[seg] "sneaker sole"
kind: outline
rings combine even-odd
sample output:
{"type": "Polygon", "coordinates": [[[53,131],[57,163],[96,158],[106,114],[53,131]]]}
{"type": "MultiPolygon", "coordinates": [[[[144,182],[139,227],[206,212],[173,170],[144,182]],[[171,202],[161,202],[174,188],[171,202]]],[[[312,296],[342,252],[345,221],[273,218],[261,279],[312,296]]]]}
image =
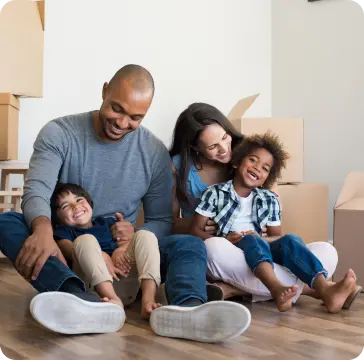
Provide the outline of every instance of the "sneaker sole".
{"type": "Polygon", "coordinates": [[[214,301],[195,307],[166,306],[158,308],[152,312],[150,319],[150,324],[154,332],[161,336],[176,338],[180,338],[202,342],[214,343],[218,342],[222,342],[240,335],[246,331],[250,324],[251,320],[251,315],[249,310],[243,305],[236,303],[224,301],[214,301]]]}
{"type": "Polygon", "coordinates": [[[67,293],[59,292],[46,292],[38,295],[33,298],[30,304],[30,311],[35,320],[48,329],[58,333],[71,335],[75,334],[104,333],[116,332],[122,327],[125,321],[125,312],[120,306],[111,303],[93,302],[89,302],[81,299],[76,296],[67,293]]]}

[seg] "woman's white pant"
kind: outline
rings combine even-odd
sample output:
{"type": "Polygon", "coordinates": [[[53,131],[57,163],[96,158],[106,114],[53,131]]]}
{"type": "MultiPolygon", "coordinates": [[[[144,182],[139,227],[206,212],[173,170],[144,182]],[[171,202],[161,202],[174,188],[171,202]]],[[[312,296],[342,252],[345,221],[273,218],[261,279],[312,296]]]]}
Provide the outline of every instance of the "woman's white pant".
{"type": "MultiPolygon", "coordinates": [[[[207,273],[209,281],[222,281],[250,294],[252,294],[252,301],[254,302],[272,299],[270,292],[262,283],[251,271],[246,262],[243,251],[224,238],[214,237],[205,241],[208,258],[208,269],[207,273]]],[[[338,262],[338,257],[336,249],[330,244],[326,242],[314,242],[306,245],[321,262],[328,274],[329,279],[333,274],[338,262]]],[[[293,302],[296,302],[302,292],[304,284],[286,268],[280,265],[274,264],[274,270],[277,277],[285,286],[298,285],[298,290],[297,295],[293,298],[293,302]]]]}

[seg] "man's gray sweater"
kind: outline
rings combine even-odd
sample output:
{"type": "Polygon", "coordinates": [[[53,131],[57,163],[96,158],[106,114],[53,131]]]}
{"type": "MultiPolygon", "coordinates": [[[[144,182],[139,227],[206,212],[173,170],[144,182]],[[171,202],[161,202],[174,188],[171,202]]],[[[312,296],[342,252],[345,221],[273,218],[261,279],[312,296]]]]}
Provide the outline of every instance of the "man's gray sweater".
{"type": "Polygon", "coordinates": [[[154,232],[158,238],[169,234],[171,230],[172,215],[172,189],[173,183],[171,161],[167,150],[163,143],[149,131],[141,126],[135,131],[128,134],[120,141],[112,143],[104,142],[96,135],[93,125],[92,112],[87,112],[68,116],[53,120],[43,127],[36,139],[24,188],[22,207],[28,227],[36,217],[43,216],[50,218],[51,214],[50,205],[50,198],[57,182],[79,184],[90,194],[94,202],[94,217],[101,216],[113,216],[117,212],[121,212],[124,216],[124,220],[134,223],[142,201],[146,223],[142,228],[154,232]]]}

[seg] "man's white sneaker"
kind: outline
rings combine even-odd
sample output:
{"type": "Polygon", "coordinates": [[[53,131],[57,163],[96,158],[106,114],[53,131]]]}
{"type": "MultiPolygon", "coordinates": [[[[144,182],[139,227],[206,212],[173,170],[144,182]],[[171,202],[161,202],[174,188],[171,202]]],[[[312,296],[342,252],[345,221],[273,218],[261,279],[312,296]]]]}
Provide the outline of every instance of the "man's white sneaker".
{"type": "Polygon", "coordinates": [[[251,320],[251,315],[249,310],[244,306],[237,303],[226,301],[212,301],[196,307],[165,306],[158,308],[152,312],[150,319],[150,324],[154,332],[161,336],[180,338],[203,342],[210,342],[212,343],[224,341],[240,335],[249,327],[251,320]]]}
{"type": "MultiPolygon", "coordinates": [[[[123,308],[112,303],[87,301],[75,295],[62,292],[47,292],[36,295],[32,300],[30,306],[31,313],[35,320],[48,329],[58,333],[67,334],[109,333],[118,331],[123,325],[125,321],[125,313],[123,308]]],[[[87,294],[83,294],[82,298],[87,298],[87,294]]]]}

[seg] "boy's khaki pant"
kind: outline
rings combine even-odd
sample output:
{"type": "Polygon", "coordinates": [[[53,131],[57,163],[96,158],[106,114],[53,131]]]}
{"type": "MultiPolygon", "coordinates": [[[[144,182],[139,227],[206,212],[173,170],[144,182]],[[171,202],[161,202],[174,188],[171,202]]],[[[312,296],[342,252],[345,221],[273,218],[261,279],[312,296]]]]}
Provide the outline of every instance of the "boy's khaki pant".
{"type": "MultiPolygon", "coordinates": [[[[153,233],[145,230],[138,230],[135,234],[126,252],[131,261],[132,268],[127,278],[120,277],[120,281],[114,283],[114,287],[117,294],[121,299],[124,305],[131,304],[135,299],[139,290],[141,280],[146,279],[151,279],[155,281],[158,288],[161,282],[160,273],[160,256],[157,238],[153,233]]],[[[114,282],[110,275],[103,257],[101,248],[97,240],[93,235],[86,234],[80,236],[74,241],[73,246],[74,261],[73,262],[73,271],[89,286],[93,289],[97,285],[106,281],[114,282]]]]}

